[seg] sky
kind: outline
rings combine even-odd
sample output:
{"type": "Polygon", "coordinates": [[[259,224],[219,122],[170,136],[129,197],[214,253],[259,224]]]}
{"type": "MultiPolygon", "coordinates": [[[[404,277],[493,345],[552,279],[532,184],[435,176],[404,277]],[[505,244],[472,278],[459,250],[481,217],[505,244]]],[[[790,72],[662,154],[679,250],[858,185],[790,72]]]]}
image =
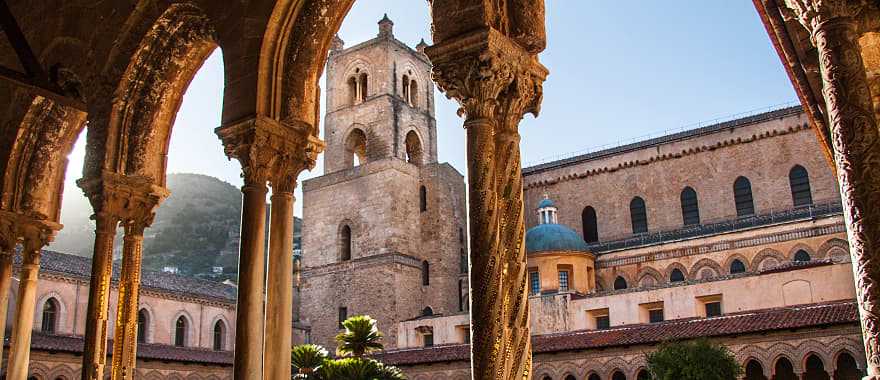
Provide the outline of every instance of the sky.
{"type": "MultiPolygon", "coordinates": [[[[642,139],[792,104],[796,97],[792,86],[751,2],[722,0],[686,1],[547,0],[547,48],[540,56],[540,61],[551,71],[544,85],[544,97],[539,117],[526,116],[520,126],[522,158],[524,166],[642,139]]],[[[205,62],[188,88],[174,126],[169,149],[168,172],[210,174],[239,187],[242,183],[239,164],[226,158],[219,140],[213,131],[220,123],[223,82],[222,52],[218,49],[205,62]]],[[[338,33],[348,46],[376,37],[377,23],[385,12],[394,22],[394,36],[412,47],[423,38],[430,44],[430,15],[426,1],[402,0],[357,0],[338,33]]],[[[457,104],[438,91],[435,93],[439,159],[466,174],[465,137],[461,119],[456,114],[457,104]]],[[[84,148],[84,133],[71,154],[65,189],[65,199],[82,194],[73,182],[81,177],[84,148]]],[[[300,176],[301,180],[323,174],[323,164],[320,160],[315,169],[300,176]]],[[[301,202],[297,202],[294,215],[302,216],[301,202]]]]}

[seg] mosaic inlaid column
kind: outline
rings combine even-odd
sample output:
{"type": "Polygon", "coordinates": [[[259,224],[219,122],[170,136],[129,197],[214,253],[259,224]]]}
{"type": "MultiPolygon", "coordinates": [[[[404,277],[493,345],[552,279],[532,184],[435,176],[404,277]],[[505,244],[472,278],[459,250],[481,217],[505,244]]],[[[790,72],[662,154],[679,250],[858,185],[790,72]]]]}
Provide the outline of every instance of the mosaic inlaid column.
{"type": "Polygon", "coordinates": [[[310,135],[311,126],[305,123],[290,125],[273,123],[273,131],[280,135],[275,137],[278,141],[269,145],[266,149],[282,149],[277,152],[279,158],[275,162],[271,179],[273,194],[271,198],[270,232],[266,308],[266,331],[264,361],[264,380],[289,379],[291,375],[291,362],[290,351],[292,344],[293,304],[293,213],[294,199],[293,195],[298,175],[304,170],[314,168],[316,156],[323,149],[323,143],[310,135]]]}
{"type": "Polygon", "coordinates": [[[810,31],[812,40],[818,51],[824,98],[832,139],[832,143],[853,265],[860,316],[866,351],[868,379],[880,379],[880,210],[877,206],[880,202],[880,133],[875,116],[867,78],[859,47],[859,17],[868,5],[868,1],[851,1],[787,0],[786,4],[797,16],[800,22],[810,31]]]}
{"type": "Polygon", "coordinates": [[[16,303],[16,310],[14,316],[13,327],[10,333],[10,348],[6,380],[26,380],[28,376],[28,367],[30,354],[31,336],[33,328],[41,250],[50,240],[54,230],[40,225],[40,222],[20,222],[18,226],[23,239],[22,260],[19,278],[19,286],[16,303]]]}
{"type": "Polygon", "coordinates": [[[82,379],[95,380],[103,380],[104,369],[107,356],[107,332],[110,286],[112,271],[113,249],[117,226],[119,221],[117,216],[109,213],[98,213],[93,216],[96,224],[94,248],[87,309],[84,341],[83,362],[81,374],[82,379]]]}
{"type": "Polygon", "coordinates": [[[495,29],[488,28],[425,49],[434,66],[434,78],[442,90],[461,104],[460,114],[465,116],[464,126],[467,131],[468,186],[471,236],[470,263],[473,378],[478,379],[530,379],[531,365],[526,257],[524,247],[523,197],[518,125],[524,114],[529,112],[537,114],[541,100],[542,84],[548,73],[535,56],[495,29]]]}

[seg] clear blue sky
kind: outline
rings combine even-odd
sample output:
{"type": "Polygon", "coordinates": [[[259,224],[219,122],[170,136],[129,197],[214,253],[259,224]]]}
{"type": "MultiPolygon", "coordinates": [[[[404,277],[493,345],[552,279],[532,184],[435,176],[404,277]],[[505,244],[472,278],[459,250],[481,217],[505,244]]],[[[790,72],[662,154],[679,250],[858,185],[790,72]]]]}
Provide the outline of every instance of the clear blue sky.
{"type": "MultiPolygon", "coordinates": [[[[721,0],[691,1],[679,0],[630,2],[605,0],[547,0],[548,47],[539,59],[551,72],[544,86],[544,98],[541,115],[537,119],[527,116],[521,125],[523,162],[527,163],[682,127],[687,125],[795,100],[795,94],[751,2],[721,0]]],[[[219,125],[223,82],[221,53],[217,51],[207,60],[188,89],[174,127],[169,154],[168,172],[192,172],[216,176],[237,186],[241,185],[239,164],[226,159],[213,129],[219,125]]],[[[394,36],[413,47],[422,37],[430,43],[430,18],[426,2],[415,0],[358,0],[340,30],[340,37],[350,46],[376,36],[377,22],[386,11],[395,24],[394,36]]],[[[455,112],[457,104],[436,93],[439,158],[465,173],[464,131],[455,112]]],[[[68,172],[66,198],[82,194],[72,182],[81,176],[83,144],[79,142],[72,155],[68,172]]],[[[300,177],[306,178],[322,174],[320,161],[315,170],[300,177]]],[[[296,214],[301,216],[301,204],[297,204],[296,214]]]]}

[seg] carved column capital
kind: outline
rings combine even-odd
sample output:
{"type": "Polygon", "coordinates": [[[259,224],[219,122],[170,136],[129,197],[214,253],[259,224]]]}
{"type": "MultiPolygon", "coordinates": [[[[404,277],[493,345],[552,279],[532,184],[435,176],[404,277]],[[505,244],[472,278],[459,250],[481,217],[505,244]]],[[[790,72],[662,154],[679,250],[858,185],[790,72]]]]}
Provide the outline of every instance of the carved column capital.
{"type": "Polygon", "coordinates": [[[448,97],[456,100],[461,106],[458,112],[460,116],[464,115],[468,121],[488,119],[504,130],[515,128],[525,113],[538,114],[542,98],[542,85],[548,73],[547,69],[537,61],[537,57],[520,46],[514,40],[491,28],[486,28],[424,49],[433,63],[433,78],[448,97]]]}
{"type": "MultiPolygon", "coordinates": [[[[785,4],[793,14],[793,15],[811,34],[815,34],[816,30],[824,24],[831,22],[858,22],[857,18],[868,8],[873,6],[870,1],[866,0],[785,0],[785,4]]],[[[813,45],[817,44],[813,35],[813,45]]]]}
{"type": "Polygon", "coordinates": [[[313,129],[310,123],[297,120],[278,121],[268,117],[260,116],[237,124],[219,127],[215,131],[223,142],[226,155],[241,162],[245,185],[264,185],[268,180],[276,192],[292,192],[296,185],[296,179],[301,171],[311,169],[315,166],[317,155],[324,150],[324,142],[312,134],[313,129]]]}
{"type": "Polygon", "coordinates": [[[0,211],[0,251],[12,252],[18,242],[23,242],[25,250],[39,250],[43,247],[51,242],[56,232],[62,228],[61,224],[40,218],[7,211],[0,211]]]}
{"type": "Polygon", "coordinates": [[[84,178],[77,181],[78,186],[82,189],[92,206],[95,213],[92,218],[107,218],[109,222],[107,225],[115,227],[117,221],[127,227],[130,226],[138,228],[142,231],[152,223],[157,209],[161,202],[171,194],[166,188],[154,184],[153,180],[147,177],[141,176],[124,175],[111,172],[103,172],[100,177],[92,178],[84,178]]]}

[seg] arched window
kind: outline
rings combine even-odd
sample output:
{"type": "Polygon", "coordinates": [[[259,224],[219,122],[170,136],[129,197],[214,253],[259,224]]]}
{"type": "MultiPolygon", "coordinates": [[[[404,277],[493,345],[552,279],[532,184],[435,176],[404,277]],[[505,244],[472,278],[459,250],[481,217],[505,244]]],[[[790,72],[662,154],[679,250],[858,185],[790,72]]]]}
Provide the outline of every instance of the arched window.
{"type": "Polygon", "coordinates": [[[633,234],[644,233],[648,231],[646,208],[644,200],[640,197],[634,197],[630,203],[630,209],[632,228],[633,234]]]}
{"type": "Polygon", "coordinates": [[[542,379],[543,380],[552,380],[552,379],[549,375],[545,375],[542,379]]]}
{"type": "Polygon", "coordinates": [[[790,171],[789,175],[789,179],[793,202],[794,207],[809,205],[812,204],[812,200],[810,183],[808,173],[805,168],[799,165],[795,165],[790,171]]]}
{"type": "Polygon", "coordinates": [[[795,375],[792,363],[788,359],[784,357],[780,357],[777,361],[775,365],[775,376],[772,378],[775,380],[798,380],[797,374],[795,375]]]}
{"type": "Polygon", "coordinates": [[[422,271],[421,275],[422,279],[422,286],[426,286],[430,285],[430,272],[429,263],[426,259],[422,263],[422,271]]]}
{"type": "Polygon", "coordinates": [[[187,319],[183,316],[181,316],[176,320],[175,327],[174,345],[180,347],[184,347],[186,343],[186,338],[188,327],[187,319]]]}
{"type": "Polygon", "coordinates": [[[627,282],[623,277],[619,276],[615,279],[613,286],[615,291],[616,290],[627,289],[627,282]]]}
{"type": "Polygon", "coordinates": [[[571,375],[567,375],[564,380],[576,380],[575,376],[571,375]]]}
{"type": "Polygon", "coordinates": [[[423,150],[421,141],[418,135],[414,130],[410,130],[406,135],[405,139],[405,143],[407,158],[406,156],[407,162],[417,165],[421,165],[423,162],[423,150]]]}
{"type": "Polygon", "coordinates": [[[347,83],[348,91],[348,105],[354,105],[358,103],[360,98],[358,94],[358,80],[353,76],[348,79],[347,83]]]}
{"type": "Polygon", "coordinates": [[[431,307],[425,307],[422,311],[422,316],[433,316],[433,311],[431,307]]]}
{"type": "Polygon", "coordinates": [[[612,380],[626,380],[626,376],[620,371],[615,371],[612,376],[612,380]]]}
{"type": "Polygon", "coordinates": [[[215,324],[213,330],[213,349],[216,351],[220,351],[224,349],[225,334],[226,328],[225,324],[222,320],[218,320],[215,324]]]}
{"type": "Polygon", "coordinates": [[[368,93],[368,77],[366,73],[361,73],[359,79],[359,97],[360,102],[362,102],[366,100],[368,93]]]}
{"type": "Polygon", "coordinates": [[[805,250],[801,249],[796,252],[793,258],[794,263],[795,262],[809,262],[811,259],[810,255],[805,250]]]}
{"type": "Polygon", "coordinates": [[[588,378],[588,380],[601,380],[601,378],[598,374],[592,373],[588,378]]]}
{"type": "Polygon", "coordinates": [[[583,209],[582,214],[582,222],[583,234],[584,240],[588,243],[593,243],[598,241],[597,216],[595,209],[590,206],[588,206],[583,209]]]}
{"type": "Polygon", "coordinates": [[[755,360],[749,360],[745,367],[745,375],[744,380],[767,380],[763,372],[763,368],[759,362],[755,360]]]}
{"type": "Polygon", "coordinates": [[[402,90],[402,95],[404,100],[408,103],[410,103],[410,83],[409,76],[405,74],[402,78],[401,84],[402,90]]]}
{"type": "Polygon", "coordinates": [[[643,369],[639,371],[637,375],[637,380],[651,380],[651,376],[649,374],[647,370],[643,369]]]}
{"type": "Polygon", "coordinates": [[[142,309],[138,311],[137,330],[137,343],[147,343],[148,325],[149,319],[147,309],[142,309]]]}
{"type": "Polygon", "coordinates": [[[751,186],[749,180],[745,177],[740,176],[735,180],[734,185],[735,204],[738,217],[743,217],[753,215],[755,212],[751,186]]]}
{"type": "Polygon", "coordinates": [[[352,255],[352,234],[351,229],[348,225],[344,225],[341,230],[340,235],[340,261],[347,261],[351,259],[352,255]]]}
{"type": "Polygon", "coordinates": [[[685,281],[685,277],[683,273],[680,269],[676,268],[671,271],[670,276],[670,282],[680,282],[685,281]]]}
{"type": "Polygon", "coordinates": [[[427,193],[426,186],[422,185],[419,190],[419,198],[420,212],[423,212],[427,210],[427,193]]]}
{"type": "Polygon", "coordinates": [[[802,377],[803,380],[829,380],[830,378],[828,374],[825,370],[823,361],[817,356],[812,354],[807,357],[806,364],[806,370],[802,377]]]}
{"type": "Polygon", "coordinates": [[[730,267],[730,273],[733,274],[742,273],[746,272],[746,268],[743,262],[738,259],[735,259],[731,262],[730,267]]]}
{"type": "Polygon", "coordinates": [[[410,83],[409,96],[409,105],[413,107],[418,107],[418,86],[416,81],[411,79],[410,83]]]}
{"type": "Polygon", "coordinates": [[[44,304],[42,312],[42,317],[41,332],[48,334],[54,334],[56,331],[59,309],[59,305],[57,300],[53,297],[47,300],[44,304]]]}
{"type": "Polygon", "coordinates": [[[351,131],[345,141],[346,156],[345,157],[345,163],[347,167],[359,166],[365,164],[367,161],[366,146],[367,148],[367,138],[365,132],[359,128],[353,128],[351,131]]]}
{"type": "Polygon", "coordinates": [[[841,352],[838,356],[836,363],[837,363],[836,369],[834,373],[834,380],[860,380],[865,373],[857,367],[856,361],[853,356],[846,352],[841,352]]]}
{"type": "Polygon", "coordinates": [[[688,186],[683,189],[680,195],[681,207],[683,219],[683,223],[685,226],[698,225],[700,221],[698,202],[696,191],[692,188],[688,186]]]}

